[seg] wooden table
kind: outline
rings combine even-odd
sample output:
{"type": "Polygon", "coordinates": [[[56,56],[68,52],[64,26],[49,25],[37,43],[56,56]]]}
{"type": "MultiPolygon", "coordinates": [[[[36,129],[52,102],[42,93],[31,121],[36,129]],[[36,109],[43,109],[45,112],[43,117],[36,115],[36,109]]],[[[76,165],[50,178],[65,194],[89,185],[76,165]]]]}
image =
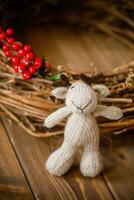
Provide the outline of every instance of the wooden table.
{"type": "MultiPolygon", "coordinates": [[[[74,165],[68,173],[60,178],[51,176],[45,169],[45,161],[52,151],[53,151],[62,143],[62,138],[40,139],[35,138],[27,134],[16,125],[6,118],[0,121],[0,200],[29,200],[33,199],[42,200],[57,200],[61,199],[65,200],[82,199],[96,200],[100,199],[103,200],[113,199],[124,200],[134,200],[134,150],[133,146],[134,136],[132,133],[115,136],[108,135],[102,138],[101,139],[101,147],[104,159],[105,168],[102,174],[95,178],[85,178],[81,176],[78,166],[79,155],[77,155],[74,165]]],[[[62,64],[60,65],[68,66],[74,69],[83,70],[89,70],[94,71],[95,68],[104,72],[112,69],[113,68],[126,63],[134,58],[132,50],[115,40],[102,35],[95,35],[85,31],[71,30],[69,28],[59,27],[45,27],[43,28],[37,27],[26,29],[26,31],[22,32],[23,40],[29,42],[35,48],[38,55],[45,55],[50,58],[51,62],[56,65],[62,64]]]]}

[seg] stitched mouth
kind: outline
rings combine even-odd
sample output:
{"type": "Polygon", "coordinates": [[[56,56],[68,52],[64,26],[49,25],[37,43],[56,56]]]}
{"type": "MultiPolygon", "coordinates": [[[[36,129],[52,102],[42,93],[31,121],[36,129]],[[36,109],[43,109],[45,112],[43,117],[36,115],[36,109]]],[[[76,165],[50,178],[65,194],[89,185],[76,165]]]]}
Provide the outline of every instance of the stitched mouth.
{"type": "Polygon", "coordinates": [[[88,108],[88,105],[90,104],[90,100],[87,105],[82,108],[78,107],[74,102],[75,101],[71,100],[72,103],[75,107],[83,112],[83,111],[87,106],[88,108]]]}

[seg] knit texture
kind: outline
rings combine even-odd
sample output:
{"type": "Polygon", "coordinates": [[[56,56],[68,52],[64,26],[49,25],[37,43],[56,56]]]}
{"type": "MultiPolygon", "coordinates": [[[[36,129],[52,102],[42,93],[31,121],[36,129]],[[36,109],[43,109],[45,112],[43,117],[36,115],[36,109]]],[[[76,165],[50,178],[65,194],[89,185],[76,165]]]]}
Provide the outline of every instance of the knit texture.
{"type": "Polygon", "coordinates": [[[44,126],[51,128],[62,120],[66,117],[68,117],[67,122],[65,128],[64,137],[64,141],[60,148],[51,154],[46,163],[46,168],[51,174],[55,175],[60,176],[64,174],[68,171],[72,164],[74,156],[79,146],[84,146],[84,151],[80,163],[80,170],[83,175],[89,177],[94,177],[98,175],[103,169],[103,165],[101,155],[99,149],[99,131],[96,120],[95,121],[95,116],[102,116],[114,120],[120,119],[122,117],[122,113],[120,109],[114,106],[109,106],[109,107],[102,105],[97,105],[98,100],[99,96],[107,96],[109,92],[108,88],[103,85],[95,85],[91,87],[83,82],[79,81],[71,85],[69,89],[63,87],[53,90],[52,94],[56,97],[62,99],[66,99],[65,103],[66,105],[65,107],[61,108],[48,116],[44,121],[44,126]]]}

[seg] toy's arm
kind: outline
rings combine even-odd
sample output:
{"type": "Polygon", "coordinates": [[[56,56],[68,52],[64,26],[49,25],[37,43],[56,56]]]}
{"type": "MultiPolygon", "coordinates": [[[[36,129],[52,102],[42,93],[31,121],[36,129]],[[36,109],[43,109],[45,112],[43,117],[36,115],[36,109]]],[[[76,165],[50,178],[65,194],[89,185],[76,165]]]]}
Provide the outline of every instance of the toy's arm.
{"type": "Polygon", "coordinates": [[[109,106],[101,105],[97,105],[96,110],[94,112],[94,116],[98,117],[96,116],[102,116],[108,118],[108,119],[117,120],[121,118],[122,118],[123,114],[120,108],[119,108],[115,106],[109,106]]]}
{"type": "Polygon", "coordinates": [[[49,128],[53,127],[54,126],[60,122],[61,120],[62,122],[62,119],[66,118],[70,113],[71,115],[71,111],[68,111],[70,110],[66,107],[62,107],[64,108],[61,108],[49,115],[44,121],[43,127],[44,126],[45,126],[49,128]]]}

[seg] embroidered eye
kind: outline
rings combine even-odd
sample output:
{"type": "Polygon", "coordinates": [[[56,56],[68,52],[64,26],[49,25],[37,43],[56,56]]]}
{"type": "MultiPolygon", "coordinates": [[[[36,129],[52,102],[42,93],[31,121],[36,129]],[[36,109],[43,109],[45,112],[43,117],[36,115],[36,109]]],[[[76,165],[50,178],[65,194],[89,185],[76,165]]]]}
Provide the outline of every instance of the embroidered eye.
{"type": "Polygon", "coordinates": [[[72,89],[76,86],[73,85],[69,88],[72,89]]]}

